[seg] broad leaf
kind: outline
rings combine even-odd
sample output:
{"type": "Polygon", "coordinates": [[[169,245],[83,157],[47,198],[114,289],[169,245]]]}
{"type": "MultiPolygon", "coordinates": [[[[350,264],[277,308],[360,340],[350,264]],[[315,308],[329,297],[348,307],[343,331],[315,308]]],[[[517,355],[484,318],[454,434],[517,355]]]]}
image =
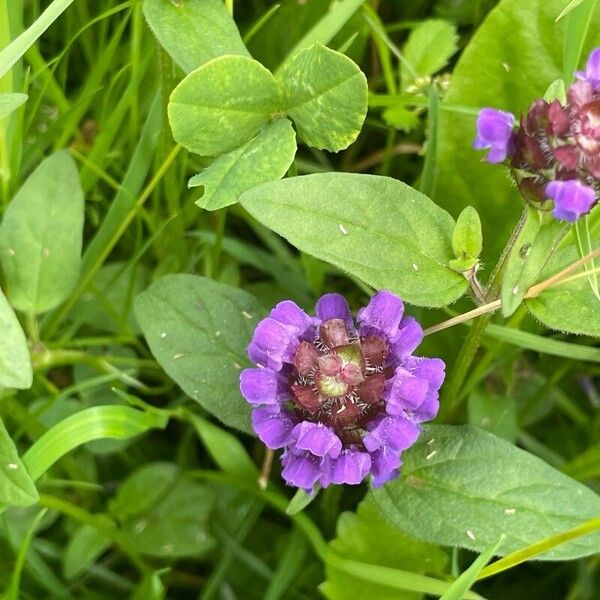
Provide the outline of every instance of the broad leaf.
{"type": "MultiPolygon", "coordinates": [[[[484,162],[483,153],[472,148],[475,132],[476,113],[483,107],[492,107],[513,112],[517,116],[525,113],[534,100],[543,96],[550,83],[562,77],[563,48],[565,21],[554,22],[565,5],[565,0],[502,0],[488,15],[463,52],[453,72],[451,85],[441,105],[438,137],[436,184],[434,198],[441,206],[456,214],[466,205],[473,205],[481,216],[486,244],[484,261],[491,263],[499,255],[524,205],[516,188],[507,181],[506,169],[484,162]]],[[[583,55],[600,42],[600,3],[594,13],[583,55]]]]}
{"type": "Polygon", "coordinates": [[[0,289],[0,329],[2,336],[0,347],[0,388],[8,388],[27,389],[32,385],[32,367],[26,337],[15,314],[0,289]]]}
{"type": "Polygon", "coordinates": [[[502,301],[502,312],[504,317],[511,316],[521,303],[526,292],[537,280],[542,270],[561,240],[567,232],[567,226],[549,215],[545,215],[534,207],[528,207],[524,225],[509,255],[502,279],[501,297],[502,301]]]}
{"type": "Polygon", "coordinates": [[[458,49],[458,37],[456,26],[447,21],[436,19],[424,20],[411,31],[403,51],[404,57],[410,68],[403,64],[401,70],[403,90],[405,89],[418,78],[430,76],[438,72],[448,64],[449,60],[458,49]]]}
{"type": "Polygon", "coordinates": [[[212,59],[222,55],[250,55],[243,43],[234,21],[221,0],[187,0],[178,3],[168,0],[144,0],[144,14],[148,24],[160,43],[175,61],[185,72],[189,72],[212,59]]]}
{"type": "MultiPolygon", "coordinates": [[[[66,578],[70,580],[77,578],[85,572],[112,544],[111,540],[108,538],[95,527],[88,525],[80,525],[73,533],[64,551],[63,558],[63,571],[66,578]]],[[[107,524],[111,525],[111,521],[103,515],[102,518],[106,518],[107,524]]]]}
{"type": "Polygon", "coordinates": [[[283,177],[292,163],[297,149],[294,130],[289,120],[279,119],[269,125],[254,138],[244,145],[220,157],[201,173],[191,178],[189,182],[189,187],[204,186],[204,195],[195,203],[200,207],[209,210],[216,210],[237,202],[241,194],[260,184],[283,177]]]}
{"type": "Polygon", "coordinates": [[[0,260],[6,279],[6,295],[16,309],[32,314],[45,312],[57,306],[67,297],[77,282],[80,270],[84,211],[84,200],[78,172],[74,161],[66,151],[59,151],[44,160],[25,182],[7,208],[0,229],[0,260]]]}
{"type": "Polygon", "coordinates": [[[310,146],[336,152],[349,146],[358,136],[366,115],[368,91],[366,78],[357,65],[349,58],[320,44],[316,44],[300,51],[285,63],[277,76],[281,86],[283,107],[294,121],[300,137],[310,146]]]}
{"type": "MultiPolygon", "coordinates": [[[[405,454],[400,478],[370,493],[385,516],[398,527],[416,538],[433,543],[462,547],[481,552],[497,541],[502,533],[506,536],[497,553],[504,555],[543,538],[571,528],[600,514],[600,497],[590,489],[559,472],[540,459],[491,434],[469,426],[428,426],[426,435],[405,454]]],[[[600,532],[570,542],[541,555],[541,560],[568,560],[596,553],[600,540],[600,532]]]]}
{"type": "Polygon", "coordinates": [[[246,348],[251,339],[254,328],[263,310],[252,296],[241,290],[201,277],[185,274],[165,276],[136,298],[135,313],[153,354],[164,369],[186,393],[227,425],[250,432],[250,408],[239,392],[239,376],[241,369],[250,365],[246,355],[246,348]]]}
{"type": "MultiPolygon", "coordinates": [[[[536,297],[527,299],[525,303],[530,313],[549,328],[566,332],[600,337],[600,302],[594,293],[590,285],[584,268],[582,267],[568,276],[570,280],[553,286],[546,289],[536,297]]],[[[544,280],[558,273],[579,259],[579,255],[574,247],[563,248],[555,254],[541,274],[540,279],[544,280]]]]}
{"type": "MultiPolygon", "coordinates": [[[[333,550],[345,558],[370,564],[394,568],[421,574],[429,572],[437,573],[443,571],[447,561],[447,555],[439,548],[411,538],[387,522],[371,498],[366,498],[359,506],[355,514],[347,512],[341,514],[338,521],[336,536],[330,544],[333,550]]],[[[419,594],[365,581],[358,577],[352,577],[328,563],[327,568],[327,582],[320,587],[326,597],[332,600],[361,600],[365,598],[377,598],[377,600],[414,600],[423,597],[419,594]]]]}
{"type": "Polygon", "coordinates": [[[176,464],[168,463],[150,463],[140,468],[127,478],[120,488],[111,508],[112,512],[122,523],[123,533],[135,549],[147,555],[172,558],[203,555],[214,548],[215,543],[208,531],[208,521],[215,499],[209,487],[197,483],[183,476],[176,464]]]}
{"type": "Polygon", "coordinates": [[[277,82],[271,73],[258,62],[248,57],[228,55],[213,59],[188,75],[175,89],[171,95],[168,107],[168,114],[174,139],[189,150],[199,155],[214,156],[227,152],[247,142],[278,113],[281,107],[277,82]]]}
{"type": "Polygon", "coordinates": [[[15,110],[20,106],[27,100],[28,96],[22,93],[0,93],[0,120],[7,116],[15,110]]]}
{"type": "Polygon", "coordinates": [[[34,504],[38,499],[38,493],[31,477],[20,459],[15,446],[4,426],[2,420],[0,420],[0,507],[13,506],[28,506],[34,504]]]}
{"type": "Polygon", "coordinates": [[[444,306],[458,299],[467,288],[466,279],[446,266],[453,257],[451,239],[454,226],[454,220],[425,196],[400,181],[385,177],[343,173],[327,173],[296,177],[262,185],[244,194],[241,199],[242,205],[259,221],[284,237],[301,250],[334,265],[378,289],[388,289],[397,293],[408,302],[424,306],[444,306]]]}

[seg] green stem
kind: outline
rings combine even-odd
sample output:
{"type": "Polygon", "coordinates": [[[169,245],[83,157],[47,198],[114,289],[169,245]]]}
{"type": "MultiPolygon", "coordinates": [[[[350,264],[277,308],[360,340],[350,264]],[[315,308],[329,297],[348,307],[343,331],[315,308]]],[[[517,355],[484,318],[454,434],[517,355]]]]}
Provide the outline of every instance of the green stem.
{"type": "MultiPolygon", "coordinates": [[[[463,343],[446,384],[441,398],[439,418],[443,422],[453,422],[456,418],[464,396],[459,393],[471,365],[482,342],[484,332],[491,319],[493,312],[488,312],[475,319],[463,343]]],[[[502,276],[505,264],[516,241],[525,223],[527,211],[524,211],[521,216],[492,273],[485,294],[485,300],[489,302],[497,297],[500,289],[502,276]]]]}

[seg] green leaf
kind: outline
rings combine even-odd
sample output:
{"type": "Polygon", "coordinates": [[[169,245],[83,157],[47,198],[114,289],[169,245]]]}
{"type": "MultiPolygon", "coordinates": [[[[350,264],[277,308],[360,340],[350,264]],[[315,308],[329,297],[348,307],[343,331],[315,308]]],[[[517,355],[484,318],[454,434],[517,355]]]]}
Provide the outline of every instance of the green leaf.
{"type": "Polygon", "coordinates": [[[214,58],[224,55],[237,55],[250,56],[243,43],[234,21],[221,0],[187,0],[183,1],[157,0],[144,0],[144,14],[148,24],[160,43],[179,66],[188,73],[214,58]]]}
{"type": "Polygon", "coordinates": [[[260,222],[287,239],[299,249],[334,265],[378,289],[388,289],[397,293],[409,303],[425,306],[444,306],[458,299],[467,288],[466,279],[445,266],[452,258],[451,239],[454,223],[451,217],[426,197],[400,181],[385,177],[343,173],[326,173],[301,176],[262,185],[244,194],[240,203],[260,222]]]}
{"type": "Polygon", "coordinates": [[[145,554],[158,557],[179,558],[189,556],[202,556],[214,548],[215,542],[208,532],[208,520],[216,499],[209,487],[197,483],[184,477],[178,466],[171,463],[149,463],[140,468],[127,478],[120,488],[111,508],[112,513],[116,515],[122,523],[122,531],[134,549],[145,554]]]}
{"type": "Polygon", "coordinates": [[[200,199],[196,201],[197,205],[207,210],[216,210],[237,202],[241,194],[260,184],[283,177],[293,162],[297,149],[294,130],[288,119],[278,119],[266,127],[254,138],[244,145],[220,157],[201,173],[191,178],[188,187],[204,186],[204,193],[200,199]]]}
{"type": "MultiPolygon", "coordinates": [[[[395,527],[391,527],[370,497],[359,504],[356,513],[344,512],[339,516],[335,538],[329,545],[338,554],[344,558],[376,565],[413,572],[419,574],[427,572],[442,572],[447,564],[447,556],[441,549],[409,537],[395,527]]],[[[373,583],[339,570],[334,565],[327,563],[327,581],[321,588],[327,598],[334,600],[362,600],[366,598],[381,600],[416,600],[422,597],[420,594],[389,587],[382,583],[373,583]]]]}
{"type": "Polygon", "coordinates": [[[557,22],[563,18],[573,10],[583,3],[583,2],[587,0],[570,0],[570,1],[564,8],[557,17],[556,20],[557,22]]]}
{"type": "Polygon", "coordinates": [[[135,314],[152,352],[167,374],[192,398],[227,425],[251,433],[250,408],[239,392],[239,377],[241,369],[250,365],[245,353],[258,319],[264,312],[254,297],[243,291],[205,278],[186,274],[166,276],[155,283],[135,300],[135,314]]]}
{"type": "MultiPolygon", "coordinates": [[[[468,548],[482,553],[503,534],[507,535],[497,553],[504,555],[542,538],[574,527],[600,513],[600,497],[590,489],[559,472],[538,458],[497,437],[472,426],[428,426],[426,435],[405,454],[400,478],[370,493],[386,518],[410,535],[428,542],[468,548]]],[[[541,556],[541,560],[568,560],[592,554],[597,551],[600,535],[595,533],[551,550],[541,556]]]]}
{"type": "Polygon", "coordinates": [[[223,472],[242,480],[255,482],[258,478],[259,472],[256,466],[237,437],[214,424],[194,414],[189,414],[188,417],[201,440],[213,460],[223,472]]]}
{"type": "Polygon", "coordinates": [[[311,494],[302,489],[298,489],[290,501],[286,509],[286,514],[290,515],[294,515],[300,512],[310,504],[316,497],[318,493],[318,488],[315,488],[311,494]]]}
{"type": "Polygon", "coordinates": [[[433,75],[445,67],[458,49],[459,36],[455,25],[447,21],[436,19],[430,19],[421,22],[412,30],[404,47],[403,52],[406,62],[411,66],[412,72],[403,63],[401,67],[402,86],[404,90],[419,77],[427,77],[433,75]]]}
{"type": "Polygon", "coordinates": [[[479,574],[492,557],[500,544],[502,540],[502,535],[498,541],[483,552],[480,555],[452,584],[446,593],[439,600],[462,600],[471,587],[475,582],[479,574]]]}
{"type": "Polygon", "coordinates": [[[568,83],[572,80],[573,75],[580,63],[582,52],[597,4],[597,0],[584,0],[577,5],[566,8],[557,19],[557,21],[566,14],[565,11],[569,12],[566,20],[564,44],[563,47],[563,77],[565,82],[568,83]]]}
{"type": "Polygon", "coordinates": [[[549,103],[556,99],[563,105],[565,105],[567,101],[566,94],[565,82],[561,79],[557,79],[550,84],[545,93],[543,97],[544,100],[549,103]]]}
{"type": "Polygon", "coordinates": [[[168,115],[174,139],[193,153],[208,156],[216,156],[229,151],[247,142],[280,111],[281,106],[277,82],[271,73],[258,62],[248,57],[228,55],[213,59],[189,74],[172,92],[168,108],[168,115]]]}
{"type": "Polygon", "coordinates": [[[27,469],[19,457],[17,450],[1,419],[0,422],[0,507],[13,506],[28,506],[34,504],[38,499],[38,493],[32,478],[29,474],[27,469]]]}
{"type": "Polygon", "coordinates": [[[24,103],[25,103],[28,97],[27,94],[19,93],[0,93],[0,120],[7,116],[15,110],[24,103]]]}
{"type": "MultiPolygon", "coordinates": [[[[568,280],[548,288],[535,297],[525,300],[525,305],[531,314],[549,328],[572,333],[600,337],[600,302],[591,288],[585,271],[582,267],[577,273],[572,274],[568,280]]],[[[559,250],[555,253],[542,273],[540,279],[545,280],[572,264],[579,258],[577,251],[573,246],[559,250]]]]}
{"type": "Polygon", "coordinates": [[[18,310],[32,314],[38,314],[54,308],[66,298],[77,283],[80,269],[84,212],[84,200],[78,172],[74,161],[66,151],[59,151],[44,160],[28,178],[7,208],[0,229],[0,260],[6,279],[6,293],[13,306],[18,310]]]}
{"type": "Polygon", "coordinates": [[[484,389],[477,389],[469,395],[468,402],[468,421],[471,425],[479,427],[507,440],[515,443],[519,430],[517,419],[517,404],[514,398],[510,397],[504,397],[490,392],[484,389]]]}
{"type": "Polygon", "coordinates": [[[81,445],[97,439],[127,439],[145,432],[153,428],[162,428],[166,426],[167,419],[159,413],[144,412],[125,406],[100,406],[84,410],[63,420],[40,437],[29,449],[23,457],[23,463],[34,481],[40,478],[52,465],[66,454],[81,445]]]}
{"type": "Polygon", "coordinates": [[[527,291],[537,280],[542,270],[560,241],[568,231],[565,224],[546,214],[546,216],[534,207],[528,205],[526,215],[526,220],[509,255],[502,279],[501,297],[502,301],[502,312],[504,317],[511,316],[521,303],[527,291]]]}
{"type": "Polygon", "coordinates": [[[335,152],[347,148],[358,136],[366,115],[368,102],[368,91],[366,78],[357,65],[349,58],[320,44],[316,44],[298,52],[287,61],[277,75],[280,84],[284,109],[294,121],[300,137],[310,146],[335,152]]]}
{"type": "MultiPolygon", "coordinates": [[[[499,255],[523,207],[523,202],[516,188],[507,181],[505,168],[482,161],[484,153],[472,149],[477,111],[486,106],[510,111],[516,115],[525,114],[533,101],[543,96],[550,83],[562,77],[563,50],[565,26],[563,21],[555,23],[556,17],[565,6],[565,0],[502,0],[489,13],[462,53],[452,75],[452,83],[441,105],[437,157],[438,166],[433,199],[446,209],[458,213],[465,205],[474,205],[481,217],[486,244],[483,261],[492,264],[499,255]]],[[[600,10],[598,6],[594,12],[589,35],[585,42],[584,53],[600,43],[600,10]]]]}
{"type": "MultiPolygon", "coordinates": [[[[71,580],[76,578],[83,574],[112,544],[111,540],[104,535],[98,528],[90,525],[81,525],[74,531],[65,548],[63,556],[63,570],[65,578],[71,580]]],[[[112,522],[107,517],[107,524],[112,527],[112,522]]],[[[104,518],[100,514],[97,518],[104,518]]]]}
{"type": "Polygon", "coordinates": [[[11,307],[0,289],[0,330],[2,334],[2,341],[0,345],[0,388],[7,388],[28,389],[32,384],[32,366],[26,338],[18,320],[11,307]]]}
{"type": "MultiPolygon", "coordinates": [[[[593,251],[593,246],[590,231],[590,222],[589,215],[585,215],[577,220],[574,227],[576,240],[580,258],[585,257],[593,251]]],[[[596,297],[600,301],[600,291],[596,268],[596,261],[593,259],[584,263],[584,268],[587,274],[587,278],[590,286],[596,297]]]]}
{"type": "Polygon", "coordinates": [[[481,252],[482,248],[482,242],[481,223],[477,211],[472,207],[468,205],[460,214],[457,220],[452,236],[452,246],[454,253],[457,258],[477,258],[481,252]]]}
{"type": "Polygon", "coordinates": [[[159,572],[145,573],[142,580],[132,597],[132,600],[164,600],[166,596],[166,591],[162,582],[160,576],[163,571],[159,572]]]}

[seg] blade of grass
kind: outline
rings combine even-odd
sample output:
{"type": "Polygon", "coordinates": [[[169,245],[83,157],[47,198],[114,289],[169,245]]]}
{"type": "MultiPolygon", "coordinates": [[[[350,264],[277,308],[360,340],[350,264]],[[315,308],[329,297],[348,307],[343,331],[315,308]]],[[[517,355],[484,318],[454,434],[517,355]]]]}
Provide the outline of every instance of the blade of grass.
{"type": "Polygon", "coordinates": [[[0,78],[4,76],[17,62],[25,53],[59,16],[72,4],[74,0],[53,0],[50,4],[32,25],[28,28],[16,38],[6,47],[0,51],[0,78]]]}
{"type": "MultiPolygon", "coordinates": [[[[568,13],[565,30],[563,48],[563,81],[568,85],[572,80],[574,72],[579,64],[581,59],[581,55],[583,48],[591,22],[592,16],[598,0],[579,0],[578,4],[571,7],[568,13]]],[[[563,11],[557,20],[566,13],[563,11]]],[[[573,5],[573,1],[569,4],[573,5]]]]}

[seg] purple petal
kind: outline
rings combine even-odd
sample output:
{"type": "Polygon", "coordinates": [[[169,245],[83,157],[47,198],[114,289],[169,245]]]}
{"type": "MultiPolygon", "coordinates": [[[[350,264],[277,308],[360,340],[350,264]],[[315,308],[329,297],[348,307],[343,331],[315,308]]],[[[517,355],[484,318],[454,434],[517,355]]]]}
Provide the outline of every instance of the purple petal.
{"type": "Polygon", "coordinates": [[[396,478],[399,474],[399,468],[402,464],[399,454],[394,452],[388,448],[383,448],[372,454],[372,467],[371,471],[373,476],[373,487],[379,487],[389,480],[396,478]]]}
{"type": "Polygon", "coordinates": [[[412,317],[403,317],[400,324],[399,329],[392,341],[392,353],[401,358],[408,356],[419,346],[423,339],[423,330],[419,323],[412,317]]]}
{"type": "Polygon", "coordinates": [[[323,473],[322,466],[322,460],[308,452],[297,453],[291,451],[287,451],[282,459],[282,463],[284,467],[282,471],[282,476],[286,482],[290,485],[311,491],[323,473]]]}
{"type": "Polygon", "coordinates": [[[418,439],[420,432],[418,425],[405,419],[392,416],[388,416],[379,420],[373,428],[367,433],[363,439],[363,443],[366,449],[372,452],[376,451],[383,447],[397,453],[403,451],[409,447],[418,439]]]}
{"type": "Polygon", "coordinates": [[[297,328],[300,335],[302,335],[312,324],[312,318],[308,315],[292,301],[288,300],[278,303],[272,310],[270,314],[271,318],[284,324],[297,328]]]}
{"type": "Polygon", "coordinates": [[[277,371],[281,369],[284,362],[292,363],[295,350],[298,344],[298,330],[295,326],[286,325],[272,318],[266,318],[259,322],[254,332],[253,338],[248,348],[248,355],[253,362],[277,371]]]}
{"type": "Polygon", "coordinates": [[[569,180],[565,181],[551,181],[545,188],[546,195],[554,201],[554,207],[553,214],[557,219],[573,222],[583,215],[589,212],[597,199],[595,190],[577,180],[569,180]]]}
{"type": "Polygon", "coordinates": [[[437,391],[431,391],[423,402],[413,413],[410,419],[417,423],[425,422],[433,420],[436,416],[439,409],[439,395],[437,391]]]}
{"type": "Polygon", "coordinates": [[[415,357],[411,357],[403,364],[414,376],[422,379],[426,379],[429,383],[429,389],[439,390],[445,378],[445,364],[441,359],[435,358],[415,357]]]}
{"type": "Polygon", "coordinates": [[[575,74],[578,79],[586,81],[590,83],[594,90],[600,89],[600,48],[595,48],[590,54],[586,66],[585,72],[577,71],[575,74]]]}
{"type": "Polygon", "coordinates": [[[334,462],[332,480],[333,483],[355,485],[361,483],[371,468],[371,459],[368,453],[350,449],[345,449],[334,462]]]}
{"type": "Polygon", "coordinates": [[[372,297],[368,305],[358,311],[357,318],[361,325],[361,335],[367,335],[373,331],[380,332],[386,334],[389,338],[393,338],[397,334],[404,310],[404,306],[399,297],[392,293],[384,290],[379,292],[372,297]]]}
{"type": "Polygon", "coordinates": [[[426,398],[428,392],[430,387],[429,383],[426,379],[413,376],[402,368],[398,368],[390,386],[388,396],[386,407],[387,414],[398,415],[403,415],[407,411],[413,411],[421,405],[426,398]]]}
{"type": "Polygon", "coordinates": [[[346,325],[350,330],[354,330],[354,325],[349,306],[346,300],[342,295],[335,293],[324,294],[318,301],[315,308],[316,316],[321,322],[333,319],[340,319],[344,321],[346,325]]]}
{"type": "Polygon", "coordinates": [[[297,425],[291,433],[296,440],[295,447],[301,450],[306,450],[317,456],[322,457],[327,455],[332,458],[336,458],[340,453],[342,446],[341,440],[338,437],[331,429],[320,423],[315,423],[304,421],[297,425]]]}
{"type": "Polygon", "coordinates": [[[277,372],[270,369],[251,368],[253,369],[245,369],[240,375],[240,390],[245,399],[251,404],[256,405],[262,404],[275,405],[286,395],[282,392],[281,380],[277,372]]]}
{"type": "Polygon", "coordinates": [[[513,149],[513,129],[515,122],[515,116],[511,113],[488,108],[484,108],[479,113],[477,120],[477,135],[473,145],[475,149],[488,149],[490,150],[486,158],[487,162],[496,163],[503,162],[513,149]]]}
{"type": "Polygon", "coordinates": [[[252,413],[252,420],[253,428],[261,441],[270,449],[276,449],[284,447],[293,441],[291,433],[295,423],[287,412],[274,412],[266,407],[254,409],[252,413]]]}

